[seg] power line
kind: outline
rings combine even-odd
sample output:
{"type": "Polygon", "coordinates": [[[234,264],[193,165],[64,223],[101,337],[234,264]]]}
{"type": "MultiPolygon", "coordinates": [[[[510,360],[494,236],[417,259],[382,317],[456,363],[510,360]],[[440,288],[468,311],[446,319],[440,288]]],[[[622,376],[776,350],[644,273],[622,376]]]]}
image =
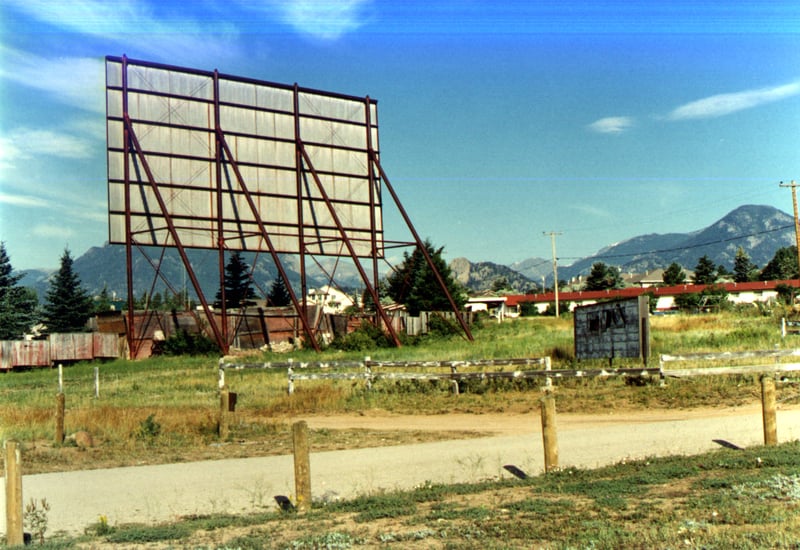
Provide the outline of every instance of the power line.
{"type": "MultiPolygon", "coordinates": [[[[620,258],[636,256],[645,256],[663,253],[694,249],[715,244],[719,244],[743,239],[793,228],[795,224],[792,224],[748,234],[744,235],[709,241],[689,246],[683,246],[665,249],[654,250],[645,252],[637,252],[622,254],[608,254],[589,256],[589,258],[596,259],[603,259],[620,258]]],[[[561,259],[577,260],[584,259],[583,257],[565,257],[561,259]]]]}

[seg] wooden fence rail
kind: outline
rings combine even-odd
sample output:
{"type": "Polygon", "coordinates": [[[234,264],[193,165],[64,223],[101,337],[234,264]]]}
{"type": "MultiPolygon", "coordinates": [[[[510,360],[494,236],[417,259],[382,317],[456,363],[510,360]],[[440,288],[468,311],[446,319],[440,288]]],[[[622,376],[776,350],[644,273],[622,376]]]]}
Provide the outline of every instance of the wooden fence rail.
{"type": "Polygon", "coordinates": [[[422,369],[443,368],[449,368],[452,373],[456,373],[459,368],[496,368],[510,366],[542,366],[546,370],[550,369],[550,357],[476,360],[424,361],[373,361],[368,357],[361,361],[296,361],[290,360],[282,362],[244,363],[234,363],[221,359],[218,364],[219,382],[219,388],[225,387],[225,371],[246,370],[256,369],[269,370],[273,369],[286,370],[289,374],[297,369],[322,370],[363,370],[360,374],[348,373],[341,377],[338,373],[307,375],[294,374],[295,379],[330,379],[334,380],[351,379],[356,379],[364,377],[363,373],[369,373],[374,369],[392,368],[396,369],[405,368],[409,369],[418,368],[422,369]]]}
{"type": "Polygon", "coordinates": [[[737,352],[705,353],[661,354],[659,365],[663,377],[670,378],[685,378],[697,376],[775,374],[783,372],[795,372],[800,371],[800,363],[779,363],[780,358],[795,357],[800,357],[800,349],[785,349],[783,350],[757,350],[737,352]],[[671,363],[686,362],[712,362],[735,361],[761,358],[766,359],[773,358],[773,363],[762,362],[757,364],[716,367],[706,367],[683,369],[667,369],[666,366],[671,363]]]}

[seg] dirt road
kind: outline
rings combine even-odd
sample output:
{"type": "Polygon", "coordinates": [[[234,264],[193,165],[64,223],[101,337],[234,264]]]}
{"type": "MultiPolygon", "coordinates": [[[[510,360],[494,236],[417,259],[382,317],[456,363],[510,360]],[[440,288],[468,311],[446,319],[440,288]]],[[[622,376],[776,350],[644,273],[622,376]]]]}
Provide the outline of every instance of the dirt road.
{"type": "MultiPolygon", "coordinates": [[[[111,525],[139,522],[152,524],[192,514],[247,513],[274,506],[274,495],[294,495],[292,456],[255,458],[33,475],[23,477],[24,500],[46,498],[50,506],[49,533],[61,531],[78,534],[104,514],[111,525]]],[[[311,459],[313,498],[343,498],[384,489],[409,488],[426,482],[462,482],[509,475],[503,466],[512,465],[531,475],[543,471],[543,455],[539,414],[517,415],[454,415],[426,416],[369,415],[357,416],[304,417],[312,429],[338,429],[348,427],[420,430],[470,430],[495,434],[490,437],[399,446],[313,453],[311,459]]],[[[644,412],[588,416],[564,414],[557,416],[560,466],[594,467],[631,458],[697,453],[718,447],[724,442],[743,447],[762,444],[763,440],[760,406],[734,409],[644,412]]],[[[800,406],[778,411],[778,431],[780,442],[800,439],[800,406]]],[[[5,506],[4,499],[0,527],[5,533],[5,506]]]]}

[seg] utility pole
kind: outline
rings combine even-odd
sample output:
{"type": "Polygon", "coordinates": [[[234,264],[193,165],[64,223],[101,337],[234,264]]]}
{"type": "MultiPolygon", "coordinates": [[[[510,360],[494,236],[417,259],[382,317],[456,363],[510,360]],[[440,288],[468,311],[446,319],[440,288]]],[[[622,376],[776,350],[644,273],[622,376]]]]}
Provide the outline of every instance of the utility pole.
{"type": "Polygon", "coordinates": [[[798,210],[797,195],[796,191],[797,185],[793,179],[789,184],[784,184],[784,182],[780,182],[780,187],[787,187],[791,188],[793,204],[794,219],[796,242],[796,247],[798,262],[798,269],[800,272],[800,221],[798,215],[798,210]]]}
{"type": "Polygon", "coordinates": [[[557,265],[556,244],[555,237],[562,234],[559,232],[552,232],[542,232],[545,236],[549,235],[551,239],[552,254],[553,262],[554,284],[555,313],[557,318],[560,317],[559,306],[559,295],[557,265]]]}

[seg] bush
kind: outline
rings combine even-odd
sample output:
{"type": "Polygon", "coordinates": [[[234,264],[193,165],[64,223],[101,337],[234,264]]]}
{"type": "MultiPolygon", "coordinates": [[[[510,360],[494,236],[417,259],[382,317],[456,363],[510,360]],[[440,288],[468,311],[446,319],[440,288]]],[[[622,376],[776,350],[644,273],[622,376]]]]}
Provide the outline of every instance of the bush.
{"type": "Polygon", "coordinates": [[[392,342],[382,330],[371,323],[365,320],[361,324],[357,330],[343,336],[337,336],[331,344],[331,347],[344,351],[366,351],[378,348],[392,347],[392,342]]]}
{"type": "Polygon", "coordinates": [[[161,352],[165,355],[170,355],[174,356],[181,355],[211,355],[220,353],[217,344],[204,335],[199,333],[191,333],[185,330],[180,330],[162,343],[161,352]]]}
{"type": "Polygon", "coordinates": [[[731,303],[728,299],[728,293],[722,286],[710,286],[698,293],[679,294],[675,298],[675,304],[681,311],[716,311],[731,309],[731,303]]]}
{"type": "Polygon", "coordinates": [[[539,312],[535,302],[530,301],[526,302],[522,302],[519,304],[520,308],[520,316],[524,317],[533,316],[538,316],[539,312]]]}
{"type": "Polygon", "coordinates": [[[432,315],[428,321],[428,336],[435,337],[448,337],[459,333],[460,329],[455,325],[456,321],[452,322],[438,315],[432,315]]]}

